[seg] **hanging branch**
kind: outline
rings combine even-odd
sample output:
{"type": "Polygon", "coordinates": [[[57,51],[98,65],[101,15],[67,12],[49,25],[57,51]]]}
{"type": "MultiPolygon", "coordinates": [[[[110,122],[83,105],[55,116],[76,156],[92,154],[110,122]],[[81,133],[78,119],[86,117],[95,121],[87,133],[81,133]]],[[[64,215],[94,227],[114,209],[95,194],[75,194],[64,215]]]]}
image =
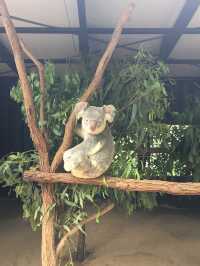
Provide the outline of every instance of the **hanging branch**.
{"type": "Polygon", "coordinates": [[[46,122],[45,115],[45,101],[46,97],[45,78],[45,66],[35,57],[22,40],[20,40],[20,44],[22,49],[27,56],[31,59],[36,66],[38,70],[39,75],[40,93],[40,124],[42,133],[46,140],[46,142],[48,141],[48,137],[47,132],[45,126],[45,120],[46,122]]]}
{"type": "MultiPolygon", "coordinates": [[[[117,45],[120,39],[121,34],[124,26],[127,22],[133,10],[134,6],[133,2],[131,2],[122,14],[118,22],[114,31],[111,39],[104,53],[99,62],[94,76],[90,84],[81,97],[79,101],[89,101],[91,97],[98,88],[101,82],[104,73],[108,64],[117,45]]],[[[51,165],[51,171],[54,172],[62,161],[63,152],[69,148],[71,144],[73,135],[73,131],[75,124],[75,112],[72,112],[65,126],[65,131],[62,143],[56,153],[51,165]]]]}
{"type": "Polygon", "coordinates": [[[142,180],[130,179],[115,177],[111,177],[109,176],[105,178],[98,178],[94,179],[88,178],[89,179],[83,178],[77,178],[69,173],[46,173],[38,171],[25,171],[23,177],[25,181],[33,182],[34,181],[38,182],[51,183],[79,184],[86,185],[105,186],[105,187],[117,189],[125,191],[153,192],[161,192],[174,195],[200,195],[200,183],[188,182],[183,183],[179,182],[173,182],[157,180],[142,180]]]}
{"type": "Polygon", "coordinates": [[[82,221],[81,221],[79,225],[74,227],[62,237],[60,241],[57,246],[56,252],[56,256],[59,257],[63,256],[62,255],[62,252],[65,247],[68,240],[71,236],[78,232],[83,225],[87,224],[92,221],[95,220],[104,215],[110,211],[114,208],[114,203],[110,204],[101,210],[97,213],[94,214],[82,221]]]}

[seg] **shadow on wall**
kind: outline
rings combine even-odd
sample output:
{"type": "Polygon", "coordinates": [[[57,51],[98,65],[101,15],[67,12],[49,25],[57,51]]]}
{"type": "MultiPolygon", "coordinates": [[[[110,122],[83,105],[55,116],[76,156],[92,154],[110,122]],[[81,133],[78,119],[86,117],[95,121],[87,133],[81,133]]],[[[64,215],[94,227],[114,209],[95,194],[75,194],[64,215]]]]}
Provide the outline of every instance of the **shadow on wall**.
{"type": "Polygon", "coordinates": [[[10,91],[13,85],[15,85],[18,79],[11,77],[2,77],[0,80],[0,137],[0,157],[1,157],[11,152],[22,151],[27,150],[32,148],[32,144],[28,134],[27,128],[22,119],[22,114],[21,116],[20,108],[10,97],[10,91]]]}
{"type": "MultiPolygon", "coordinates": [[[[11,152],[14,152],[28,150],[32,148],[32,143],[28,133],[28,130],[23,120],[22,121],[22,116],[20,111],[20,107],[10,98],[10,91],[13,85],[15,85],[17,81],[17,78],[9,77],[1,77],[0,80],[0,158],[11,152]]],[[[9,189],[4,188],[0,186],[0,198],[5,198],[9,196],[8,195],[9,189]]],[[[11,193],[9,197],[16,197],[11,193]]]]}

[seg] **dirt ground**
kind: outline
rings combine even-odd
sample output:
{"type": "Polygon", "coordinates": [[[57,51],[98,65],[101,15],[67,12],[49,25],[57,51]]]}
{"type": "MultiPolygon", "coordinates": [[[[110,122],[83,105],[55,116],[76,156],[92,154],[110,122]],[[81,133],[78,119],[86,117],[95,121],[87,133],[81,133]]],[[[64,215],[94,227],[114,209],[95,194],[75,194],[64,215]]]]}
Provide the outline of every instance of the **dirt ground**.
{"type": "MultiPolygon", "coordinates": [[[[189,210],[158,209],[152,212],[144,212],[140,211],[131,217],[126,216],[122,211],[115,210],[103,217],[100,224],[91,223],[87,228],[87,248],[90,254],[86,261],[81,265],[86,266],[200,266],[200,212],[197,210],[189,210]]],[[[40,232],[34,233],[28,224],[20,218],[18,205],[14,200],[9,202],[1,200],[0,203],[0,266],[40,266],[40,232]]]]}

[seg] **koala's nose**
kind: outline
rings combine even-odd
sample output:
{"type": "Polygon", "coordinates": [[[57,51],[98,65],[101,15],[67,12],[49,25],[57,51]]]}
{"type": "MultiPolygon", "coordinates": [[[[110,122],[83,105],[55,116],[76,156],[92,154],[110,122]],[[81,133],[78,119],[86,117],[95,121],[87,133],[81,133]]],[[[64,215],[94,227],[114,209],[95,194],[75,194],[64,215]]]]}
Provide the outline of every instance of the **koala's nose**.
{"type": "Polygon", "coordinates": [[[91,121],[90,124],[90,128],[92,131],[96,129],[97,123],[96,121],[91,121]]]}

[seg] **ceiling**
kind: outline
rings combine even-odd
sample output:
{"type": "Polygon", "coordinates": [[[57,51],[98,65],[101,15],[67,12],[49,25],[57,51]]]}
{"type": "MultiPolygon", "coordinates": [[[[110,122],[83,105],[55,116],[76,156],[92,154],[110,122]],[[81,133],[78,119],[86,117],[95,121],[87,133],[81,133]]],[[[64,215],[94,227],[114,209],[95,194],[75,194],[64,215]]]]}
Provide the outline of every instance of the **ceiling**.
{"type": "MultiPolygon", "coordinates": [[[[31,50],[35,56],[41,59],[53,59],[55,62],[59,71],[65,69],[68,61],[78,63],[81,53],[87,52],[89,47],[89,53],[102,53],[111,36],[112,31],[122,10],[128,5],[129,0],[61,0],[54,1],[44,0],[5,0],[7,4],[9,12],[19,35],[31,50]]],[[[142,46],[150,51],[154,55],[163,59],[169,64],[171,76],[192,77],[200,77],[200,0],[135,0],[135,9],[129,21],[126,26],[125,32],[122,36],[118,47],[114,56],[121,56],[136,52],[138,48],[142,46]]],[[[0,76],[9,75],[15,75],[10,62],[12,54],[5,33],[0,22],[0,40],[1,44],[0,55],[0,76]]],[[[30,61],[26,60],[27,66],[30,61]]]]}

